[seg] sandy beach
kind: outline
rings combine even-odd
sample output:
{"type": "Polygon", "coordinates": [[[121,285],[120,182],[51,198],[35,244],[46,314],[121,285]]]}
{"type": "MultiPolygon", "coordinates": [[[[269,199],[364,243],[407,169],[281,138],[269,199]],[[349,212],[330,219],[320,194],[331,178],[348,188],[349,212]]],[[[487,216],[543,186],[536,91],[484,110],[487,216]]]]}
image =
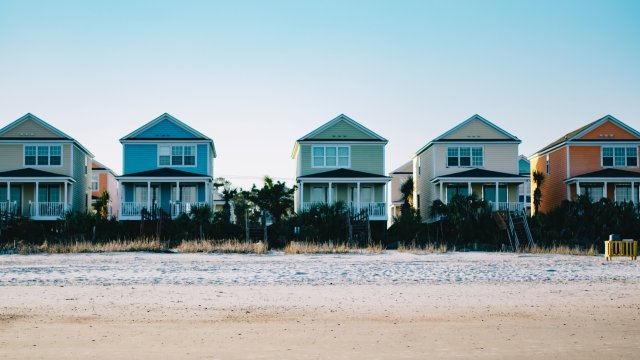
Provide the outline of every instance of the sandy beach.
{"type": "Polygon", "coordinates": [[[114,359],[118,358],[269,359],[388,359],[521,358],[594,359],[611,358],[634,359],[640,357],[640,265],[622,258],[606,264],[602,258],[545,255],[531,257],[503,254],[404,255],[386,254],[371,256],[236,256],[126,254],[116,255],[0,256],[0,359],[114,359]],[[399,269],[404,262],[416,274],[408,279],[406,272],[370,280],[353,274],[399,269]],[[202,271],[200,283],[186,283],[171,272],[188,273],[187,279],[202,271]],[[468,275],[450,278],[447,273],[463,264],[468,275]],[[327,266],[327,275],[314,277],[310,269],[327,266]],[[268,275],[270,266],[285,276],[279,280],[268,275]],[[118,267],[129,262],[132,272],[117,271],[118,267]],[[263,268],[262,276],[250,278],[255,268],[263,268]],[[519,265],[528,271],[516,273],[509,267],[519,265]],[[584,270],[580,275],[572,274],[571,265],[584,270]],[[307,280],[295,282],[293,278],[307,275],[307,280]],[[473,277],[488,271],[490,278],[473,277]]]}

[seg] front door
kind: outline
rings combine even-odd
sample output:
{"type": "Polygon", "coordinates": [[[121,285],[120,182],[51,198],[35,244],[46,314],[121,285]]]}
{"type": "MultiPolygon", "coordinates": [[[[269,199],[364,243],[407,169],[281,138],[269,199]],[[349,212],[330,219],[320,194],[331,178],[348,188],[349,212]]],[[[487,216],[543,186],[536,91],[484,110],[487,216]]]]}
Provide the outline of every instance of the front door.
{"type": "MultiPolygon", "coordinates": [[[[496,196],[496,189],[494,185],[485,185],[483,189],[483,199],[488,202],[495,202],[496,196]]],[[[500,185],[498,188],[498,202],[507,202],[508,198],[507,187],[504,185],[500,185]]]]}

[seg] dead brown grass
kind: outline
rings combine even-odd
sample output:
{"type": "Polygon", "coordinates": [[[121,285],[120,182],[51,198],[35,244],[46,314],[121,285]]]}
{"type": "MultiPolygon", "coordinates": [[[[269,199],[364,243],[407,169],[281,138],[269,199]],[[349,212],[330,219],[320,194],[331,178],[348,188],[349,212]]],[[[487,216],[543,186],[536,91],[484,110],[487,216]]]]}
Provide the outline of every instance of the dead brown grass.
{"type": "Polygon", "coordinates": [[[441,253],[445,253],[449,251],[447,244],[441,244],[437,245],[432,243],[427,244],[424,246],[419,246],[414,243],[406,246],[404,244],[400,244],[397,250],[399,252],[415,254],[426,254],[441,253]]]}
{"type": "Polygon", "coordinates": [[[527,248],[521,252],[527,253],[538,254],[553,254],[568,255],[591,256],[598,256],[599,253],[596,247],[592,245],[590,248],[584,249],[577,247],[571,247],[563,245],[559,246],[555,245],[550,247],[542,247],[538,246],[531,248],[527,248]]]}
{"type": "Polygon", "coordinates": [[[293,241],[286,245],[283,252],[288,255],[303,254],[374,254],[383,253],[386,249],[380,244],[370,244],[366,247],[358,247],[349,245],[344,243],[336,244],[331,242],[325,243],[303,242],[297,242],[293,241]]]}
{"type": "Polygon", "coordinates": [[[251,254],[265,254],[267,251],[267,244],[260,242],[249,242],[237,240],[206,240],[184,241],[174,250],[183,253],[228,253],[251,254]]]}
{"type": "Polygon", "coordinates": [[[93,253],[116,252],[126,252],[143,251],[158,252],[167,250],[165,246],[157,239],[137,239],[128,241],[112,241],[104,243],[94,243],[85,241],[70,243],[60,243],[50,244],[46,242],[38,248],[30,247],[20,247],[20,253],[29,253],[38,252],[54,254],[77,253],[93,253]]]}

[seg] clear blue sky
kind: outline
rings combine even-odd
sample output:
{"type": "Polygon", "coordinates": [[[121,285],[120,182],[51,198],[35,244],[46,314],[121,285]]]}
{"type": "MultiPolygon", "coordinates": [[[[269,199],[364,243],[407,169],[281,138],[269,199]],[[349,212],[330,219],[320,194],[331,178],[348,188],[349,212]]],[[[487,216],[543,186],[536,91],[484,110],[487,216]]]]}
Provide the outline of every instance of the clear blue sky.
{"type": "Polygon", "coordinates": [[[120,172],[122,159],[119,138],[162,113],[168,112],[213,138],[219,153],[214,172],[244,187],[266,174],[279,178],[294,178],[295,164],[289,157],[295,140],[343,112],[388,139],[386,164],[388,172],[400,165],[425,143],[477,112],[524,140],[519,152],[528,155],[563,134],[609,113],[640,129],[640,1],[160,1],[0,1],[0,126],[5,125],[30,111],[78,139],[95,153],[97,159],[120,172]]]}

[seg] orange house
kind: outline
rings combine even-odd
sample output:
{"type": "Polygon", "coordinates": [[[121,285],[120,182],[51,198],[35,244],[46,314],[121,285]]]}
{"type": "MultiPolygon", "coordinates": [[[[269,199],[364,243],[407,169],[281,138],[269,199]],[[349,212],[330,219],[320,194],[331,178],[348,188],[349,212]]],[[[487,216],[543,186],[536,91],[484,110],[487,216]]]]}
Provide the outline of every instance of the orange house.
{"type": "MultiPolygon", "coordinates": [[[[539,211],[546,212],[561,204],[562,200],[573,200],[580,195],[586,195],[594,202],[606,197],[617,202],[631,202],[638,203],[639,198],[640,172],[638,155],[640,143],[640,133],[612,116],[608,115],[569,133],[543,148],[530,157],[532,174],[535,169],[546,175],[541,190],[541,203],[539,211]]],[[[536,186],[532,179],[532,197],[536,186]]]]}
{"type": "Polygon", "coordinates": [[[97,200],[105,190],[109,193],[110,197],[108,212],[109,210],[109,217],[117,218],[119,213],[120,203],[119,185],[116,179],[116,175],[112,170],[96,160],[93,160],[92,165],[92,180],[91,184],[92,196],[92,204],[95,204],[97,200]]]}

